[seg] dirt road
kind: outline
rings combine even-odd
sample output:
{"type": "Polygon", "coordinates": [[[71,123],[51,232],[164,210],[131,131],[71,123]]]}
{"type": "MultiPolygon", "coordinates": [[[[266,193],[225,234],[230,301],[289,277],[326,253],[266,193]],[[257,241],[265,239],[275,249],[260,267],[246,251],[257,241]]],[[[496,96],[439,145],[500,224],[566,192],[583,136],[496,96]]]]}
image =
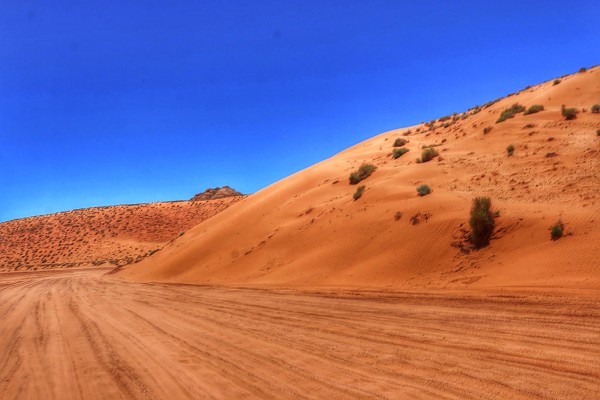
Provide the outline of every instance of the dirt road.
{"type": "Polygon", "coordinates": [[[126,283],[101,275],[106,271],[73,271],[69,272],[6,274],[0,275],[0,399],[81,399],[324,398],[330,399],[373,398],[414,399],[529,398],[592,399],[600,393],[600,305],[598,294],[533,295],[522,292],[489,296],[434,293],[323,292],[126,283]]]}

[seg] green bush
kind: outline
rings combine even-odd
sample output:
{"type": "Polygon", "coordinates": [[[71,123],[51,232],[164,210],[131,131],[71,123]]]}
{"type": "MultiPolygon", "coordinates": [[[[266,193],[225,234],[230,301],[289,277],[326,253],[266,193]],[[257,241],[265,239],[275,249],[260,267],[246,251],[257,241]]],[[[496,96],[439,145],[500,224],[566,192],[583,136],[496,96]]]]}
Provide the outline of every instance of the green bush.
{"type": "Polygon", "coordinates": [[[587,68],[585,67],[581,67],[578,72],[581,73],[586,72],[587,70],[587,68]]]}
{"type": "Polygon", "coordinates": [[[418,193],[419,196],[425,196],[431,193],[431,189],[428,185],[424,184],[422,184],[416,189],[418,193]]]}
{"type": "Polygon", "coordinates": [[[512,156],[515,149],[514,145],[510,144],[511,145],[508,145],[506,150],[508,155],[508,156],[512,156]]]}
{"type": "Polygon", "coordinates": [[[556,240],[560,239],[563,235],[564,227],[563,223],[559,220],[554,225],[550,227],[551,240],[556,240]]]}
{"type": "Polygon", "coordinates": [[[504,110],[501,114],[496,123],[499,123],[504,121],[509,118],[513,118],[516,114],[524,111],[525,107],[517,103],[516,103],[511,106],[511,107],[504,110]]]}
{"type": "Polygon", "coordinates": [[[362,195],[365,189],[365,187],[366,186],[362,185],[358,187],[353,195],[353,197],[354,201],[358,200],[362,195]]]}
{"type": "Polygon", "coordinates": [[[533,105],[527,109],[524,113],[524,115],[527,115],[536,113],[544,110],[544,106],[542,105],[533,105]]]}
{"type": "Polygon", "coordinates": [[[553,85],[557,85],[561,83],[561,80],[560,79],[556,79],[553,81],[553,85]]]}
{"type": "Polygon", "coordinates": [[[365,163],[361,165],[357,171],[351,173],[349,179],[350,184],[356,184],[370,176],[377,168],[376,166],[372,164],[365,163]]]}
{"type": "Polygon", "coordinates": [[[567,108],[563,105],[562,104],[561,110],[562,114],[565,118],[567,120],[571,120],[576,118],[577,112],[576,108],[567,108]]]}
{"type": "Polygon", "coordinates": [[[476,248],[485,247],[489,242],[494,229],[495,222],[493,213],[491,209],[491,199],[488,197],[478,197],[473,200],[472,207],[470,213],[470,218],[469,222],[471,227],[471,241],[476,248]]]}
{"type": "Polygon", "coordinates": [[[434,157],[438,156],[438,153],[435,149],[431,147],[426,147],[428,148],[423,149],[421,156],[421,162],[427,162],[434,158],[434,157]]]}
{"type": "Polygon", "coordinates": [[[600,113],[600,104],[595,104],[591,107],[591,111],[593,114],[597,114],[600,113]]]}
{"type": "Polygon", "coordinates": [[[408,140],[401,138],[397,138],[394,142],[393,146],[395,147],[399,147],[403,146],[408,143],[408,140]]]}
{"type": "Polygon", "coordinates": [[[398,158],[409,151],[407,148],[397,148],[393,150],[393,156],[392,154],[393,159],[397,159],[398,158]]]}

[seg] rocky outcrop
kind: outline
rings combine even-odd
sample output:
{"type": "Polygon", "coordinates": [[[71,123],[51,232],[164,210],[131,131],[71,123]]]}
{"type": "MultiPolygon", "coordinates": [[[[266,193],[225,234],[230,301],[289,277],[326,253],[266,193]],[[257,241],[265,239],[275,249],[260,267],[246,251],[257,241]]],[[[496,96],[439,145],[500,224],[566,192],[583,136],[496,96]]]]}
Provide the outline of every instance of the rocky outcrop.
{"type": "Polygon", "coordinates": [[[219,199],[229,197],[242,196],[243,194],[228,186],[222,186],[224,187],[210,188],[206,189],[204,192],[197,194],[190,199],[192,201],[199,201],[219,199]]]}

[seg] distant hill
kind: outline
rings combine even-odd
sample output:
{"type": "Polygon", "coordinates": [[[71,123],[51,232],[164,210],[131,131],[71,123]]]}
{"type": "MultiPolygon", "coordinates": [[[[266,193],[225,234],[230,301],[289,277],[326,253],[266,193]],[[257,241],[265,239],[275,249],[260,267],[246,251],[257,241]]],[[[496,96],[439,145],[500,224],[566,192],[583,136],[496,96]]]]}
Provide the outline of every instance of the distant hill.
{"type": "Polygon", "coordinates": [[[124,205],[90,208],[14,220],[0,223],[0,271],[16,271],[110,265],[119,266],[138,261],[159,250],[167,243],[194,226],[216,215],[244,197],[238,195],[214,200],[194,201],[162,202],[132,205],[124,205]]]}

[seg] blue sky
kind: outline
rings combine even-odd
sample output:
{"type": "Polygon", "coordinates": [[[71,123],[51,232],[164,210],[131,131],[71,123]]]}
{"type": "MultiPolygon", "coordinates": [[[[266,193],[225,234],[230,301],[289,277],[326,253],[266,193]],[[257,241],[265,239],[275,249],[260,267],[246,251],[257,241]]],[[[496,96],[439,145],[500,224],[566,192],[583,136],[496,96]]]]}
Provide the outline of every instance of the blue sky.
{"type": "Polygon", "coordinates": [[[206,188],[227,184],[249,194],[377,133],[469,108],[539,82],[600,63],[600,7],[592,1],[513,1],[493,2],[471,1],[227,1],[49,1],[1,0],[0,11],[0,221],[88,206],[184,199],[206,188]]]}

